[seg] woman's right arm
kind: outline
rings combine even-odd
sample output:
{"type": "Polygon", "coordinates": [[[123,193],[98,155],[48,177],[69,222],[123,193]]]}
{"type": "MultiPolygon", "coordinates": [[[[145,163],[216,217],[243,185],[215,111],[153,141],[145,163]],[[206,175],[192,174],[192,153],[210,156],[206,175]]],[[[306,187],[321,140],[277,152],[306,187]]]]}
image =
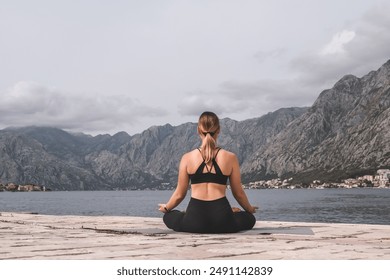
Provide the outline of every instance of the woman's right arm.
{"type": "Polygon", "coordinates": [[[173,209],[179,205],[185,197],[187,193],[189,182],[189,176],[187,172],[187,157],[188,156],[184,155],[181,160],[179,168],[178,181],[177,186],[174,192],[169,200],[166,204],[159,204],[159,210],[164,213],[173,209]]]}
{"type": "Polygon", "coordinates": [[[232,154],[231,156],[232,168],[231,174],[229,177],[230,184],[233,196],[237,201],[244,210],[251,213],[255,213],[257,207],[255,207],[251,205],[243,188],[241,182],[241,177],[239,164],[236,155],[232,154]]]}

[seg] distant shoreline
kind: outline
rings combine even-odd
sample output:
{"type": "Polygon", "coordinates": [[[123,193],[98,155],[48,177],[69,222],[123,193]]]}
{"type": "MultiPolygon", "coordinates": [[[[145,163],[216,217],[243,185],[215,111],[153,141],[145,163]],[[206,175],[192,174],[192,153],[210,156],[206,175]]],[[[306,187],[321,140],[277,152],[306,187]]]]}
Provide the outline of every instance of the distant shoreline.
{"type": "MultiPolygon", "coordinates": [[[[286,179],[282,180],[281,178],[266,180],[261,180],[244,184],[242,185],[246,189],[322,189],[329,188],[334,189],[341,188],[345,189],[356,188],[390,188],[390,169],[378,169],[376,175],[366,175],[355,178],[350,178],[346,179],[341,182],[323,182],[319,180],[314,180],[310,183],[293,183],[293,178],[286,179]]],[[[22,192],[39,191],[52,191],[52,188],[47,188],[43,185],[29,184],[23,185],[10,182],[5,185],[0,183],[0,191],[22,192]]],[[[147,190],[173,190],[175,187],[163,182],[161,185],[147,188],[134,187],[128,188],[111,189],[112,191],[147,190]]]]}

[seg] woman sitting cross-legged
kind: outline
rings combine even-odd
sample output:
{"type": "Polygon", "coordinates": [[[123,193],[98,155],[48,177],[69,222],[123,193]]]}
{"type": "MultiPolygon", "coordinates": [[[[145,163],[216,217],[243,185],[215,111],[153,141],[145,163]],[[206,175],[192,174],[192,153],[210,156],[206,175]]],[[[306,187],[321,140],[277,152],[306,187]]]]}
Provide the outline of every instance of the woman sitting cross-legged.
{"type": "Polygon", "coordinates": [[[213,112],[205,112],[199,117],[198,128],[198,133],[202,141],[201,147],[183,155],[180,163],[177,187],[169,200],[166,204],[159,204],[159,210],[164,213],[163,220],[167,227],[176,231],[199,233],[230,233],[252,229],[256,222],[254,214],[257,208],[250,204],[241,184],[240,168],[236,155],[223,149],[219,148],[216,144],[220,130],[219,119],[213,112]],[[233,196],[244,210],[240,212],[240,209],[231,207],[226,197],[227,181],[229,180],[230,185],[233,196]],[[186,195],[189,182],[191,182],[191,198],[185,212],[174,210],[182,201],[186,195]]]}

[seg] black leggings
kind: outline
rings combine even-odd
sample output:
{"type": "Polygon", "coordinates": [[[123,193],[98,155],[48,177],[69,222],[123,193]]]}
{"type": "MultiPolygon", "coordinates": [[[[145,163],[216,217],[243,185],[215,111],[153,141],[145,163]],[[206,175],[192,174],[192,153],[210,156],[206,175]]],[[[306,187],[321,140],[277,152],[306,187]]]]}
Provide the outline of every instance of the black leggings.
{"type": "Polygon", "coordinates": [[[167,227],[176,231],[182,232],[205,233],[230,233],[252,229],[256,221],[255,217],[250,213],[245,211],[233,212],[229,203],[226,197],[223,197],[219,199],[211,201],[205,201],[193,198],[190,199],[186,212],[175,210],[165,213],[163,220],[167,227]]]}

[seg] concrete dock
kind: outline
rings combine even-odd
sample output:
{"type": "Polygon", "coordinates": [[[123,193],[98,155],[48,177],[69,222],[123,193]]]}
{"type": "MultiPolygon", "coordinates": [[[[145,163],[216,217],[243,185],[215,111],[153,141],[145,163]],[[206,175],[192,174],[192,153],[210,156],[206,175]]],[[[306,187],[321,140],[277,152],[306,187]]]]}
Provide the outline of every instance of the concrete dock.
{"type": "Polygon", "coordinates": [[[153,218],[118,216],[56,216],[21,213],[0,212],[0,260],[29,260],[33,259],[48,260],[115,260],[132,259],[136,260],[151,259],[157,260],[186,259],[220,259],[307,260],[390,260],[390,225],[342,224],[307,223],[258,221],[253,230],[245,232],[232,234],[202,234],[180,233],[174,232],[166,228],[161,218],[153,218]]]}

